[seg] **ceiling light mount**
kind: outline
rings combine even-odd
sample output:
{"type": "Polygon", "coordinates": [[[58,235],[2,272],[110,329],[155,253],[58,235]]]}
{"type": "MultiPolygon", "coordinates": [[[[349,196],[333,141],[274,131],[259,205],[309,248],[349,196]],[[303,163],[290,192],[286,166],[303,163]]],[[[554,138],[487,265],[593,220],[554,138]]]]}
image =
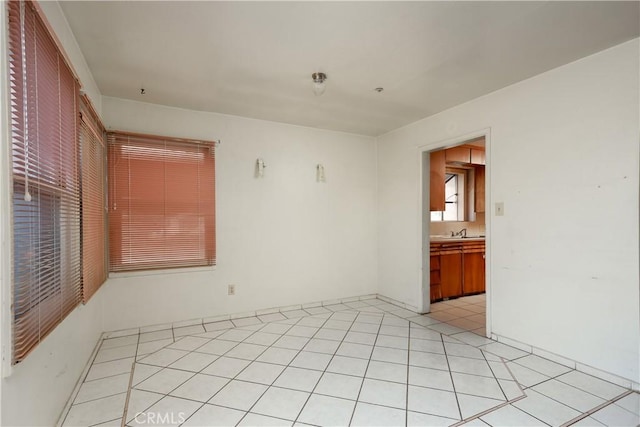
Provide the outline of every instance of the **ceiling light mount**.
{"type": "Polygon", "coordinates": [[[313,84],[313,90],[315,95],[318,96],[322,95],[325,91],[326,87],[326,83],[325,82],[327,79],[326,73],[318,72],[312,74],[313,84]]]}

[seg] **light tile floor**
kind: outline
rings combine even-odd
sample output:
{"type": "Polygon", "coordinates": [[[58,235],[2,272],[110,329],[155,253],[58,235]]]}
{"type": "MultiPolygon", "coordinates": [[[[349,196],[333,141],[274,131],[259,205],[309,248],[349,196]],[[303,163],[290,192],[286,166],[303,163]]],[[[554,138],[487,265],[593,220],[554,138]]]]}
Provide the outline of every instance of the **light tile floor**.
{"type": "Polygon", "coordinates": [[[433,304],[431,314],[421,316],[378,299],[373,299],[218,322],[185,325],[179,328],[122,331],[104,340],[62,424],[66,426],[132,426],[144,425],[223,426],[290,425],[342,426],[519,425],[637,426],[640,422],[640,395],[605,381],[478,335],[484,333],[484,295],[480,295],[433,304]]]}

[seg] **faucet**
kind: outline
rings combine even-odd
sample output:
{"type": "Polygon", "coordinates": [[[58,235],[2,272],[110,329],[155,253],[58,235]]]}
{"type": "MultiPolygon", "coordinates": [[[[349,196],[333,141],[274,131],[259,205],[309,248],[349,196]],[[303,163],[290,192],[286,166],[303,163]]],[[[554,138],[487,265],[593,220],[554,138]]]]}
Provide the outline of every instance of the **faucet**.
{"type": "Polygon", "coordinates": [[[467,230],[468,229],[464,228],[459,231],[455,233],[453,231],[451,232],[452,236],[453,237],[458,236],[462,236],[460,237],[466,238],[467,234],[467,230]]]}

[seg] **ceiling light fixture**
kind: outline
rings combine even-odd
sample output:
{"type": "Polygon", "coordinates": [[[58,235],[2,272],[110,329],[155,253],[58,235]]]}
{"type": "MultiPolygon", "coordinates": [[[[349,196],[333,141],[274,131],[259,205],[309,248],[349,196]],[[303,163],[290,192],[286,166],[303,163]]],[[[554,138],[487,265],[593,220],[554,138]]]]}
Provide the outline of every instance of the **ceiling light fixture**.
{"type": "Polygon", "coordinates": [[[313,84],[313,90],[315,95],[318,96],[322,95],[325,92],[326,86],[325,82],[327,78],[326,74],[320,72],[318,73],[314,73],[312,74],[313,84]]]}

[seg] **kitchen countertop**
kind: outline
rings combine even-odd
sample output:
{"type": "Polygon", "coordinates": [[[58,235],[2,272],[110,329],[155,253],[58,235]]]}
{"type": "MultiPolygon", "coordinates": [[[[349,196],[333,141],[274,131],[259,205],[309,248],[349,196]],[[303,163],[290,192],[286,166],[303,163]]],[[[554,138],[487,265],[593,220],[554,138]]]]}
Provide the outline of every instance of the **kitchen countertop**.
{"type": "Polygon", "coordinates": [[[432,235],[434,236],[430,236],[430,241],[439,243],[446,242],[455,242],[480,241],[485,241],[485,236],[478,236],[474,235],[465,238],[457,236],[456,237],[446,236],[432,235]]]}

